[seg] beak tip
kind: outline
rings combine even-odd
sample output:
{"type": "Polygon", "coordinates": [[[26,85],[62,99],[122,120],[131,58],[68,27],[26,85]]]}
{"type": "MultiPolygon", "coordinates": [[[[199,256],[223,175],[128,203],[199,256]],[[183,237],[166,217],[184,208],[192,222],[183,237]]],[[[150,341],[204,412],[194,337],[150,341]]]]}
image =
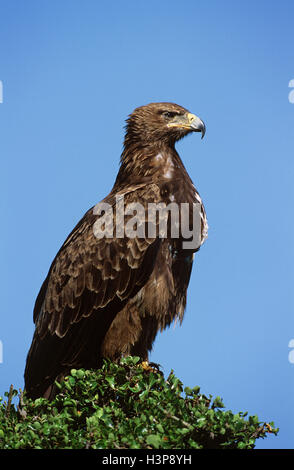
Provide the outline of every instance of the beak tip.
{"type": "Polygon", "coordinates": [[[201,132],[202,136],[201,134],[201,141],[204,137],[206,132],[205,124],[204,127],[202,131],[201,132]]]}
{"type": "Polygon", "coordinates": [[[203,139],[205,135],[206,131],[206,127],[203,121],[201,121],[202,125],[201,134],[201,139],[203,139]]]}

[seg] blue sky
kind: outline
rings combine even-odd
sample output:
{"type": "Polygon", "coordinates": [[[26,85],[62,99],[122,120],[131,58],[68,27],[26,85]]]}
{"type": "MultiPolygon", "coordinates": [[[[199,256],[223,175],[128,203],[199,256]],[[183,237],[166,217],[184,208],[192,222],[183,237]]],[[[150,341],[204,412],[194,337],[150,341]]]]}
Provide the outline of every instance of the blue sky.
{"type": "Polygon", "coordinates": [[[161,0],[112,2],[88,0],[36,1],[2,0],[0,4],[0,79],[3,85],[3,101],[0,105],[1,269],[0,339],[3,346],[3,361],[0,365],[0,396],[12,385],[22,388],[25,359],[33,333],[32,310],[36,296],[52,260],[65,238],[87,209],[107,195],[116,177],[124,133],[124,120],[135,107],[154,101],[174,101],[205,120],[207,133],[203,141],[195,134],[178,143],[177,148],[205,204],[210,228],[209,237],[195,259],[188,295],[188,305],[182,326],[171,327],[157,337],[150,359],[161,364],[166,375],[172,368],[186,386],[200,386],[203,393],[222,396],[227,409],[257,414],[262,421],[274,421],[280,428],[280,435],[257,442],[257,448],[294,448],[294,364],[289,361],[289,341],[294,338],[293,297],[294,227],[293,156],[294,104],[289,101],[289,83],[294,77],[294,57],[293,34],[294,8],[292,1],[233,1],[161,0]]]}

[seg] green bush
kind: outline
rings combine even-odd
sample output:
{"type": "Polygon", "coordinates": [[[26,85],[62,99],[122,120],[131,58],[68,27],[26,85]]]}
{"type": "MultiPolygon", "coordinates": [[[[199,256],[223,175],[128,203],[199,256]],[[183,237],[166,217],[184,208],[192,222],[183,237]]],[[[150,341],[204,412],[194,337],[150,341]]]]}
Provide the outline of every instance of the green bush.
{"type": "Polygon", "coordinates": [[[100,370],[72,370],[70,375],[58,386],[59,392],[51,402],[41,398],[32,401],[12,389],[5,394],[8,398],[6,402],[0,401],[0,449],[32,448],[37,449],[78,448],[111,449],[153,449],[231,448],[249,449],[254,448],[256,439],[263,438],[269,433],[277,433],[273,423],[260,423],[257,416],[250,416],[245,420],[247,413],[234,414],[230,411],[224,411],[224,406],[220,398],[207,397],[200,393],[200,387],[183,389],[181,381],[171,372],[167,380],[159,370],[150,371],[144,370],[137,357],[125,357],[119,363],[105,362],[100,370]],[[13,399],[17,394],[20,398],[18,407],[12,404],[13,399]]]}

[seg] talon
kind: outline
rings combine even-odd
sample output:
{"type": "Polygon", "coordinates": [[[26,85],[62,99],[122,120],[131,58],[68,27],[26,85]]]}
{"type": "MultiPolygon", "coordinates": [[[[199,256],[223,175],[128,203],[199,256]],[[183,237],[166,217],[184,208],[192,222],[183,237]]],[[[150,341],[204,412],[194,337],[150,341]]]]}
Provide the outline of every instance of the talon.
{"type": "Polygon", "coordinates": [[[141,366],[144,370],[149,371],[151,370],[149,369],[153,369],[149,366],[149,362],[147,361],[142,361],[141,364],[141,366]]]}
{"type": "Polygon", "coordinates": [[[160,369],[158,368],[160,367],[159,364],[154,363],[150,363],[147,361],[142,361],[141,364],[142,368],[146,371],[148,372],[161,373],[160,369]]]}

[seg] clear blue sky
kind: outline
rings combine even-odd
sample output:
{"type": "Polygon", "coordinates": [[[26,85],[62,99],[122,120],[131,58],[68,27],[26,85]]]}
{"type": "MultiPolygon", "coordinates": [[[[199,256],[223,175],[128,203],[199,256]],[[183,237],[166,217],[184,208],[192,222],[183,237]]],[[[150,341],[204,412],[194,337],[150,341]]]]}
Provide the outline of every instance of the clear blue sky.
{"type": "Polygon", "coordinates": [[[210,228],[208,239],[195,260],[188,296],[188,305],[182,326],[172,327],[157,337],[150,359],[161,364],[166,375],[172,368],[186,386],[200,385],[203,393],[222,396],[227,409],[257,414],[262,421],[274,421],[280,428],[279,436],[258,442],[257,448],[294,448],[294,365],[288,360],[290,340],[294,338],[293,294],[294,266],[293,234],[294,106],[289,100],[289,81],[294,78],[293,1],[255,1],[185,0],[137,1],[51,0],[2,0],[0,4],[0,79],[3,85],[3,102],[0,106],[1,203],[1,304],[0,339],[3,345],[3,361],[0,365],[0,396],[12,385],[23,387],[23,371],[33,332],[32,311],[35,298],[52,260],[65,238],[87,209],[107,195],[116,177],[124,132],[124,120],[135,107],[153,101],[173,101],[186,107],[205,121],[208,132],[202,141],[197,134],[190,136],[178,144],[177,148],[205,204],[210,228]]]}

